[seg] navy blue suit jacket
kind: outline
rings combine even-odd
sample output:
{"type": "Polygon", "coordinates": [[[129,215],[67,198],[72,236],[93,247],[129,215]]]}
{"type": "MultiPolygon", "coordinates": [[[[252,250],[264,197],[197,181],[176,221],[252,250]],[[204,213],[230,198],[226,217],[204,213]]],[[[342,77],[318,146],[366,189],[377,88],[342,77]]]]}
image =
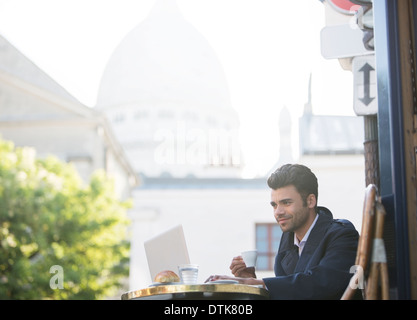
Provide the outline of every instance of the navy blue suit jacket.
{"type": "Polygon", "coordinates": [[[288,271],[288,265],[291,260],[291,251],[294,247],[294,232],[283,233],[274,267],[275,277],[263,279],[272,299],[340,299],[349,283],[351,276],[350,269],[355,263],[359,234],[351,222],[343,219],[333,219],[332,213],[326,207],[318,207],[319,217],[308,238],[294,271],[288,271]]]}

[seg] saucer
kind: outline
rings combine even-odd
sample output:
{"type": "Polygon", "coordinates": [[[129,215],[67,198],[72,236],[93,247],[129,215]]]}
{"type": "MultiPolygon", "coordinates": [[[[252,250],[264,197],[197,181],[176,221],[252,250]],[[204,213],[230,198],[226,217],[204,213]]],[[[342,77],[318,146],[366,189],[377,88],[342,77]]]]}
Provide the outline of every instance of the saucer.
{"type": "Polygon", "coordinates": [[[224,280],[220,279],[221,280],[210,281],[205,284],[238,284],[239,282],[235,280],[223,279],[224,280]]]}
{"type": "Polygon", "coordinates": [[[162,286],[169,285],[173,285],[182,284],[179,282],[155,282],[151,284],[150,283],[149,287],[162,286]]]}

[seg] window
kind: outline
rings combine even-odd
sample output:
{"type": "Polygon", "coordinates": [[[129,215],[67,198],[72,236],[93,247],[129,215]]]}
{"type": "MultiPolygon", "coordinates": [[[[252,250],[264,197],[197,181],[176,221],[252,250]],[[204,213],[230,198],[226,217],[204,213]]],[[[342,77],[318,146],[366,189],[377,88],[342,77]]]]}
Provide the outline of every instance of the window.
{"type": "Polygon", "coordinates": [[[281,229],[277,223],[257,223],[256,226],[256,247],[258,251],[257,265],[257,269],[267,271],[273,270],[276,253],[277,253],[282,233],[281,229]]]}
{"type": "Polygon", "coordinates": [[[113,115],[113,123],[117,123],[124,122],[125,120],[125,115],[122,113],[117,113],[113,115]]]}
{"type": "Polygon", "coordinates": [[[145,110],[140,110],[136,112],[135,111],[134,117],[136,120],[140,120],[143,119],[148,118],[148,112],[145,110]]]}
{"type": "Polygon", "coordinates": [[[170,119],[175,118],[175,113],[173,111],[169,110],[159,110],[158,115],[159,119],[170,119]]]}

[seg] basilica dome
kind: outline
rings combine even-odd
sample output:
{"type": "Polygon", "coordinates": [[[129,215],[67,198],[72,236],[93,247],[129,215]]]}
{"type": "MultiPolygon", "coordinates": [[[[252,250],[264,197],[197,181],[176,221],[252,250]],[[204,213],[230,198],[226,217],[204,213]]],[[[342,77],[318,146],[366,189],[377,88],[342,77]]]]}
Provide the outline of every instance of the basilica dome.
{"type": "Polygon", "coordinates": [[[148,17],[128,34],[115,50],[108,63],[102,78],[100,86],[97,106],[127,103],[132,101],[155,100],[185,101],[198,104],[202,103],[219,107],[230,107],[230,100],[228,88],[223,69],[215,53],[205,38],[189,23],[182,16],[175,2],[170,0],[156,2],[148,17]]]}
{"type": "Polygon", "coordinates": [[[227,81],[223,68],[215,52],[205,37],[186,21],[174,0],[157,0],[148,17],[129,32],[112,54],[103,74],[99,89],[96,107],[107,115],[120,142],[137,171],[148,176],[170,175],[179,177],[184,176],[236,175],[241,163],[241,157],[238,139],[238,115],[231,105],[227,81]]]}

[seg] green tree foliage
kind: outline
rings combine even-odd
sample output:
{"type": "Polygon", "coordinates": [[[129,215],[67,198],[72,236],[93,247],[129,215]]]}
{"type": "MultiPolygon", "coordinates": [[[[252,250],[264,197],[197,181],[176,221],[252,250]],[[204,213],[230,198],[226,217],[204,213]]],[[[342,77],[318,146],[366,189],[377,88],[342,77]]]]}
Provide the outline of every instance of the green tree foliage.
{"type": "Polygon", "coordinates": [[[79,176],[73,167],[53,157],[38,160],[33,149],[25,148],[15,148],[12,143],[0,139],[0,299],[101,299],[112,295],[128,272],[129,243],[126,236],[128,220],[126,212],[130,204],[116,199],[112,181],[102,172],[95,173],[88,185],[83,184],[79,176]]]}

